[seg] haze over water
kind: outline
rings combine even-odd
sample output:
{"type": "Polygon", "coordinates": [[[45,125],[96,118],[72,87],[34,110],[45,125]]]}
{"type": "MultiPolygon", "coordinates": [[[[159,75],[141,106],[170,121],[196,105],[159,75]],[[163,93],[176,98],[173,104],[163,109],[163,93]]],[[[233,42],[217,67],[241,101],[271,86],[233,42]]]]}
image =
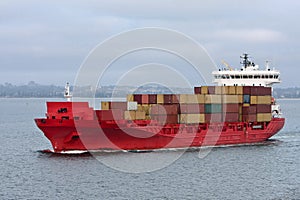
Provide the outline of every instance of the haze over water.
{"type": "MultiPolygon", "coordinates": [[[[225,147],[215,148],[204,158],[200,160],[198,151],[187,152],[172,164],[158,171],[136,174],[120,172],[105,166],[91,155],[58,155],[41,153],[40,150],[52,148],[50,144],[34,124],[33,119],[44,116],[46,99],[0,99],[0,149],[1,153],[0,162],[0,199],[300,199],[300,163],[299,159],[300,153],[300,128],[299,124],[300,114],[300,100],[279,100],[286,118],[286,125],[280,133],[273,137],[274,141],[261,145],[234,147],[225,147]]],[[[104,153],[98,156],[117,160],[129,156],[141,156],[136,153],[104,153]]],[[[155,154],[159,156],[174,154],[173,151],[165,152],[143,153],[144,157],[155,154]]]]}

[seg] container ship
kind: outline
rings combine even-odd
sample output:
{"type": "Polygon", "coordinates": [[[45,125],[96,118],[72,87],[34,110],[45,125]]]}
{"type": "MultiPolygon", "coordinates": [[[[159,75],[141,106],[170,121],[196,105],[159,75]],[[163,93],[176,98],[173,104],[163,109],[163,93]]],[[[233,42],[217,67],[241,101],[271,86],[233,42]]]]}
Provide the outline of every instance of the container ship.
{"type": "MultiPolygon", "coordinates": [[[[281,82],[279,70],[270,69],[267,63],[266,68],[262,70],[250,60],[248,54],[242,54],[241,59],[241,69],[233,69],[224,62],[227,67],[213,72],[215,86],[195,86],[193,94],[127,94],[127,100],[122,102],[106,101],[101,101],[101,110],[97,110],[90,107],[88,102],[74,102],[70,101],[60,102],[47,102],[47,108],[46,117],[35,119],[35,123],[38,127],[51,142],[54,152],[60,153],[68,151],[131,150],[150,150],[174,148],[184,148],[208,146],[252,144],[265,141],[281,130],[284,125],[285,121],[281,113],[280,107],[272,96],[272,84],[281,82]]],[[[71,99],[69,86],[66,86],[65,97],[71,99]]]]}

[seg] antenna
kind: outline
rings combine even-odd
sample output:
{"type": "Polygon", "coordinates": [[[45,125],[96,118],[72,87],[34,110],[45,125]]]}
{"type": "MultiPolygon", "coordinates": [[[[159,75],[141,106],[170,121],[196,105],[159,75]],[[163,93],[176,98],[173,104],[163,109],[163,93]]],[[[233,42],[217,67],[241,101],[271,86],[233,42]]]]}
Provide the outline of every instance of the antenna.
{"type": "Polygon", "coordinates": [[[266,71],[269,71],[270,69],[269,65],[270,61],[266,60],[265,63],[266,61],[265,68],[266,66],[266,71]]]}

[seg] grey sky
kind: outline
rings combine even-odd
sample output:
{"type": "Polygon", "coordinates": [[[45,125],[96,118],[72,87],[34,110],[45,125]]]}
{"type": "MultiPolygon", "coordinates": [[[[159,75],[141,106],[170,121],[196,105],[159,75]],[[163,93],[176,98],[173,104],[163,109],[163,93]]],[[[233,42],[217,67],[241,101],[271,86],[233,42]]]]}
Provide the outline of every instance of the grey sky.
{"type": "Polygon", "coordinates": [[[257,64],[263,65],[266,59],[271,60],[271,67],[275,67],[281,71],[283,82],[280,87],[300,86],[299,70],[300,56],[300,29],[298,20],[300,16],[300,1],[294,0],[267,0],[263,1],[259,0],[244,1],[232,0],[191,1],[153,0],[149,1],[141,0],[119,0],[101,1],[91,0],[73,1],[1,0],[0,5],[0,84],[6,82],[21,84],[33,80],[39,83],[48,84],[62,85],[67,81],[74,81],[78,68],[90,51],[98,44],[113,35],[136,28],[149,27],[159,27],[177,30],[191,37],[199,43],[204,46],[216,63],[220,65],[222,59],[226,60],[232,66],[239,66],[239,54],[249,52],[257,64]]]}

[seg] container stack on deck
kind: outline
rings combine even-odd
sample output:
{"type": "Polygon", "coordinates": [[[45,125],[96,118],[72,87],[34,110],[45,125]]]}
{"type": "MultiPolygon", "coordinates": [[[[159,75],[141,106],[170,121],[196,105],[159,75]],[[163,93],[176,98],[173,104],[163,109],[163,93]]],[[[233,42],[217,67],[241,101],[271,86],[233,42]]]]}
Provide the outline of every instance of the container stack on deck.
{"type": "Polygon", "coordinates": [[[203,86],[194,88],[194,94],[133,94],[127,95],[127,102],[101,102],[101,107],[104,112],[116,113],[118,119],[133,120],[154,120],[163,124],[175,124],[179,123],[184,124],[193,124],[215,122],[266,122],[270,121],[272,117],[271,112],[271,87],[253,86],[203,86]]]}

